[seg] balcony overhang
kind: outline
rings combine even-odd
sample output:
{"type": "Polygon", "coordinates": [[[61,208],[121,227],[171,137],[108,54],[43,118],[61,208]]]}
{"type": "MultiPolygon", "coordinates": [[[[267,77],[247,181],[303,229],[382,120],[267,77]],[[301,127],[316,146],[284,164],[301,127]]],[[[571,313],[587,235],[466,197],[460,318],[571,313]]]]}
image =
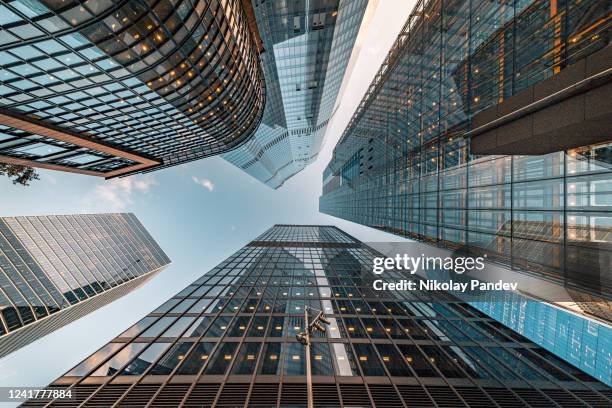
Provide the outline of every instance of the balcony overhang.
{"type": "Polygon", "coordinates": [[[11,164],[16,164],[45,169],[56,170],[101,177],[110,178],[156,166],[161,165],[161,161],[150,158],[118,147],[113,144],[71,131],[66,129],[23,114],[5,109],[0,109],[0,124],[28,132],[89,149],[116,157],[128,159],[137,163],[123,168],[107,172],[93,171],[70,166],[3,155],[0,155],[0,162],[11,164]]]}
{"type": "Polygon", "coordinates": [[[477,155],[541,155],[608,141],[612,139],[612,105],[609,100],[612,93],[612,45],[607,47],[567,67],[557,74],[528,88],[498,104],[474,116],[471,130],[464,135],[470,139],[471,153],[477,155]]]}

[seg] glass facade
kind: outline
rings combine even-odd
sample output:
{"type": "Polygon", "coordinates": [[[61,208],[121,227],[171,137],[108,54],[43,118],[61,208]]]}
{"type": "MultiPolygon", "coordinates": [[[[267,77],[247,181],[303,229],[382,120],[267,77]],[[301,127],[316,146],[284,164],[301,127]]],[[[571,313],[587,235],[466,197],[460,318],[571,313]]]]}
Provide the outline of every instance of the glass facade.
{"type": "Polygon", "coordinates": [[[265,51],[260,56],[266,82],[266,103],[263,119],[253,138],[239,148],[223,155],[226,160],[272,188],[278,188],[288,179],[316,159],[322,144],[327,124],[333,114],[335,103],[368,2],[367,0],[301,0],[289,2],[279,2],[252,0],[253,8],[265,51]]]}
{"type": "Polygon", "coordinates": [[[13,351],[103,305],[99,298],[110,301],[118,294],[123,295],[126,287],[130,289],[149,279],[170,263],[169,259],[132,213],[119,214],[63,215],[0,218],[0,357],[13,351]]]}
{"type": "MultiPolygon", "coordinates": [[[[226,406],[298,407],[307,405],[305,349],[294,336],[304,329],[304,311],[306,306],[323,311],[330,322],[325,333],[317,332],[312,339],[311,358],[314,406],[336,407],[471,406],[583,406],[606,407],[612,404],[611,388],[466,304],[440,292],[424,293],[417,291],[374,291],[372,285],[373,279],[396,281],[405,276],[394,270],[378,276],[371,272],[372,258],[381,255],[335,227],[276,225],[174,296],[54,382],[51,387],[71,387],[75,396],[70,406],[181,406],[185,407],[226,406]]],[[[63,406],[64,401],[43,401],[44,406],[63,406]]],[[[42,401],[30,401],[23,406],[39,406],[42,401]]]]}
{"type": "Polygon", "coordinates": [[[593,376],[610,384],[612,369],[612,329],[610,325],[592,320],[586,319],[581,316],[548,303],[536,301],[520,294],[515,293],[491,294],[486,297],[486,301],[469,302],[473,306],[544,348],[593,376]]]}
{"type": "Polygon", "coordinates": [[[473,116],[538,82],[551,77],[609,44],[612,13],[609,1],[519,1],[487,2],[432,0],[418,3],[345,131],[323,176],[323,193],[319,201],[322,212],[407,237],[454,249],[461,248],[487,256],[516,270],[526,271],[566,286],[578,302],[584,302],[585,311],[608,320],[612,319],[609,307],[591,307],[597,299],[610,301],[612,290],[612,144],[606,143],[538,156],[476,156],[470,153],[469,142],[461,136],[470,129],[473,116]]]}
{"type": "Polygon", "coordinates": [[[145,169],[157,169],[225,152],[240,145],[250,137],[261,120],[265,98],[263,76],[257,55],[260,49],[247,16],[249,3],[238,0],[193,0],[145,2],[14,0],[0,4],[0,160],[55,169],[111,177],[145,169]]]}

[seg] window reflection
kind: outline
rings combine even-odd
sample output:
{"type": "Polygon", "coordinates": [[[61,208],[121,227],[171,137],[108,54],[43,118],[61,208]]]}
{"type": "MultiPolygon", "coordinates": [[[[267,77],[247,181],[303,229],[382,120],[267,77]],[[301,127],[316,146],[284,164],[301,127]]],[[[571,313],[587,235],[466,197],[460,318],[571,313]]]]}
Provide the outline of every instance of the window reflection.
{"type": "MultiPolygon", "coordinates": [[[[267,299],[262,299],[257,308],[257,311],[261,313],[268,313],[272,311],[272,306],[273,302],[267,299]]],[[[273,298],[273,295],[271,295],[271,298],[273,298]]]]}
{"type": "Polygon", "coordinates": [[[249,317],[237,317],[232,323],[227,333],[227,337],[242,337],[246,332],[250,319],[249,317]]]}
{"type": "Polygon", "coordinates": [[[286,336],[292,338],[296,335],[304,330],[304,318],[300,316],[291,316],[286,319],[287,325],[286,336]]]}
{"type": "Polygon", "coordinates": [[[383,362],[389,372],[391,376],[412,376],[411,372],[406,365],[405,360],[397,351],[393,345],[387,344],[377,344],[376,346],[383,362]]]}
{"type": "Polygon", "coordinates": [[[440,347],[432,346],[422,346],[422,349],[431,364],[437,367],[442,373],[445,377],[452,378],[464,378],[467,376],[460,369],[443,351],[440,347]]]}
{"type": "Polygon", "coordinates": [[[283,344],[285,360],[284,363],[284,375],[305,375],[305,369],[306,365],[305,356],[305,347],[298,343],[283,344]]]}
{"type": "Polygon", "coordinates": [[[243,304],[242,308],[242,312],[247,313],[253,313],[256,309],[258,303],[258,299],[249,299],[243,304]]]}
{"type": "Polygon", "coordinates": [[[534,365],[540,369],[543,370],[554,378],[561,381],[572,381],[571,377],[554,366],[537,355],[532,353],[527,350],[514,349],[513,352],[521,359],[530,361],[534,365]]]}
{"type": "Polygon", "coordinates": [[[436,320],[431,323],[440,328],[441,332],[450,339],[456,341],[470,341],[470,338],[462,332],[454,325],[450,321],[444,320],[436,320]]]}
{"type": "Polygon", "coordinates": [[[498,378],[504,380],[514,380],[519,378],[501,364],[494,358],[483,349],[479,347],[469,346],[471,347],[464,347],[463,350],[475,361],[484,366],[490,371],[498,378]]]}
{"type": "Polygon", "coordinates": [[[519,357],[511,353],[509,350],[498,347],[493,347],[488,349],[497,357],[499,358],[517,374],[522,377],[528,380],[545,380],[545,377],[539,373],[533,368],[526,363],[521,361],[519,357]]]}
{"type": "Polygon", "coordinates": [[[274,304],[273,312],[276,313],[290,313],[289,310],[288,300],[286,299],[277,298],[274,304]]]}
{"type": "Polygon", "coordinates": [[[388,318],[381,318],[380,321],[383,327],[384,331],[394,339],[408,339],[409,337],[405,331],[394,319],[388,318]]]}
{"type": "Polygon", "coordinates": [[[227,370],[230,365],[233,361],[238,344],[239,343],[222,343],[216,351],[210,362],[206,367],[204,373],[211,375],[217,375],[224,374],[227,370]]]}
{"type": "Polygon", "coordinates": [[[265,347],[265,351],[263,357],[259,370],[259,374],[266,375],[276,375],[280,374],[281,348],[281,343],[266,343],[265,347]]]}
{"type": "Polygon", "coordinates": [[[366,333],[358,319],[354,318],[344,318],[345,327],[350,338],[367,338],[366,333]]]}
{"type": "Polygon", "coordinates": [[[357,300],[353,299],[352,302],[354,310],[356,314],[368,314],[370,313],[370,309],[368,305],[365,301],[357,300]]]}
{"type": "Polygon", "coordinates": [[[328,316],[328,320],[330,323],[327,328],[327,333],[329,337],[334,338],[341,338],[343,332],[344,334],[344,329],[342,329],[343,331],[342,333],[339,324],[342,322],[335,318],[329,318],[328,316]]]}
{"type": "Polygon", "coordinates": [[[179,368],[177,372],[179,374],[197,374],[204,365],[208,360],[215,343],[198,343],[192,351],[187,358],[181,358],[180,355],[176,357],[184,360],[182,365],[179,368]]]}
{"type": "Polygon", "coordinates": [[[195,321],[195,317],[181,317],[172,324],[172,326],[163,333],[161,337],[175,337],[180,336],[183,331],[195,321]]]}
{"type": "Polygon", "coordinates": [[[548,351],[542,348],[531,349],[540,356],[544,358],[548,361],[554,363],[558,367],[563,370],[564,373],[568,373],[581,380],[586,381],[594,381],[594,378],[588,374],[567,363],[548,351]]]}
{"type": "Polygon", "coordinates": [[[147,316],[119,335],[118,337],[135,337],[144,329],[149,326],[149,325],[158,318],[147,316]]]}
{"type": "Polygon", "coordinates": [[[221,316],[216,318],[216,319],[205,334],[205,337],[218,337],[222,336],[227,329],[230,321],[231,321],[232,317],[228,316],[221,316]]]}
{"type": "Polygon", "coordinates": [[[384,376],[385,372],[372,345],[368,344],[353,344],[359,365],[360,365],[365,376],[384,376]]]}
{"type": "Polygon", "coordinates": [[[349,301],[340,300],[336,301],[337,306],[336,306],[334,311],[335,313],[344,314],[354,314],[355,312],[350,301],[349,301]]]}
{"type": "Polygon", "coordinates": [[[179,303],[180,299],[178,299],[172,298],[167,301],[152,312],[155,313],[165,313],[169,311],[175,306],[179,303]]]}
{"type": "Polygon", "coordinates": [[[435,370],[432,367],[426,358],[425,358],[415,345],[408,345],[398,344],[398,347],[404,358],[406,362],[414,371],[419,377],[437,377],[439,376],[435,370]]]}
{"type": "Polygon", "coordinates": [[[172,324],[177,318],[175,317],[163,317],[158,319],[155,323],[142,333],[141,333],[139,337],[156,337],[160,334],[172,324]]]}
{"type": "Polygon", "coordinates": [[[264,337],[268,322],[269,318],[266,316],[256,316],[253,320],[251,325],[247,333],[247,337],[264,337]]]}
{"type": "Polygon", "coordinates": [[[212,287],[208,286],[202,286],[200,287],[190,294],[190,297],[200,297],[206,294],[207,291],[212,287]]]}
{"type": "Polygon", "coordinates": [[[168,347],[171,343],[153,343],[143,352],[136,358],[127,366],[123,369],[120,375],[138,375],[143,374],[146,370],[168,347]]]}
{"type": "Polygon", "coordinates": [[[220,299],[214,299],[208,306],[205,311],[207,313],[216,313],[219,309],[219,307],[220,299]]]}
{"type": "Polygon", "coordinates": [[[336,363],[337,375],[342,376],[350,376],[359,375],[356,366],[355,360],[352,352],[349,345],[341,343],[332,343],[332,347],[334,358],[336,363]]]}
{"type": "Polygon", "coordinates": [[[206,330],[214,318],[210,317],[201,317],[196,319],[190,327],[183,333],[182,337],[198,337],[205,333],[206,330]]]}
{"type": "Polygon", "coordinates": [[[193,306],[189,309],[188,313],[201,313],[205,311],[208,306],[212,301],[212,299],[201,299],[194,303],[193,306]]]}
{"type": "Polygon", "coordinates": [[[174,313],[182,313],[186,311],[191,307],[193,306],[196,301],[196,299],[183,299],[185,300],[181,301],[178,305],[173,308],[171,312],[174,313]]]}
{"type": "MultiPolygon", "coordinates": [[[[198,286],[197,286],[192,285],[188,286],[174,296],[178,297],[186,297],[190,295],[198,286]]],[[[181,300],[179,299],[178,299],[179,301],[181,300]]]]}
{"type": "Polygon", "coordinates": [[[168,350],[164,356],[160,358],[157,362],[149,371],[148,375],[166,375],[170,374],[175,367],[185,358],[185,356],[194,343],[190,342],[183,342],[175,344],[168,350]]]}
{"type": "Polygon", "coordinates": [[[462,330],[467,333],[470,338],[478,342],[485,342],[490,341],[489,337],[487,336],[479,330],[475,328],[471,325],[466,323],[461,326],[462,330]]]}
{"type": "Polygon", "coordinates": [[[104,360],[109,356],[118,350],[124,344],[120,343],[109,343],[81,363],[64,375],[69,376],[83,376],[93,369],[104,360]]]}
{"type": "Polygon", "coordinates": [[[283,317],[273,317],[270,324],[268,331],[268,336],[271,337],[282,337],[283,335],[284,319],[283,317]]]}
{"type": "Polygon", "coordinates": [[[146,343],[131,343],[124,348],[120,351],[113,357],[106,362],[95,371],[91,376],[109,376],[113,375],[126,364],[136,355],[142,351],[147,345],[146,343]]]}
{"type": "Polygon", "coordinates": [[[232,369],[232,374],[244,375],[253,373],[255,369],[261,346],[261,343],[244,343],[241,347],[236,359],[236,363],[234,365],[232,369]]]}
{"type": "Polygon", "coordinates": [[[387,338],[385,330],[379,324],[376,319],[370,318],[363,318],[362,321],[366,331],[370,337],[378,339],[383,338],[387,338]]]}
{"type": "Polygon", "coordinates": [[[417,340],[427,340],[428,338],[425,332],[421,326],[416,320],[408,319],[402,319],[397,321],[399,322],[403,328],[405,333],[409,335],[412,339],[417,340]]]}
{"type": "Polygon", "coordinates": [[[333,366],[328,344],[320,342],[311,342],[311,366],[313,375],[333,375],[333,366]]]}

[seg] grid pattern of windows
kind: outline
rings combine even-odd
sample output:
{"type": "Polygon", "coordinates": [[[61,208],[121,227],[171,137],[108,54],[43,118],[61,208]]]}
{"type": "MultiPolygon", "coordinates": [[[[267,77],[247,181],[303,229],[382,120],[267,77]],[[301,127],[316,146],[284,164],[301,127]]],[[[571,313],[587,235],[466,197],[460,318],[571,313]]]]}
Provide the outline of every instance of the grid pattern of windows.
{"type": "Polygon", "coordinates": [[[0,218],[0,356],[7,352],[1,346],[10,341],[11,333],[55,315],[61,315],[63,309],[94,298],[125,283],[146,275],[152,275],[170,262],[165,254],[133,214],[80,215],[17,217],[0,218]]]}
{"type": "MultiPolygon", "coordinates": [[[[397,280],[403,276],[395,270],[377,277],[371,273],[372,258],[381,255],[334,227],[314,226],[275,226],[263,235],[268,241],[253,241],[170,299],[53,383],[54,387],[72,387],[77,397],[74,406],[118,405],[123,406],[306,406],[305,349],[294,336],[304,329],[304,310],[306,306],[323,311],[330,321],[327,331],[313,336],[311,357],[315,398],[320,406],[412,406],[417,399],[422,406],[495,406],[552,406],[556,405],[610,406],[612,395],[608,387],[464,303],[445,295],[416,292],[378,292],[371,287],[374,279],[397,280]],[[303,248],[292,241],[274,240],[301,236],[318,244],[303,248]]],[[[48,406],[60,406],[61,402],[48,402],[48,406]]],[[[24,406],[37,406],[33,400],[24,406]]]]}
{"type": "MultiPolygon", "coordinates": [[[[2,113],[24,115],[40,124],[69,129],[88,140],[95,140],[161,162],[164,167],[228,151],[246,141],[256,128],[263,113],[265,90],[256,47],[241,1],[196,0],[140,2],[13,1],[0,5],[0,57],[2,64],[0,75],[0,96],[2,100],[2,113]]],[[[16,129],[5,123],[0,129],[0,155],[105,174],[115,169],[129,171],[133,164],[124,158],[106,154],[90,146],[75,145],[23,129],[16,129]]]]}
{"type": "Polygon", "coordinates": [[[344,243],[355,244],[355,240],[335,228],[327,226],[302,226],[298,228],[294,225],[276,225],[274,228],[270,229],[258,237],[254,242],[291,242],[328,244],[333,243],[341,244],[344,243]]]}
{"type": "Polygon", "coordinates": [[[343,79],[368,1],[364,0],[301,0],[284,3],[253,0],[253,7],[266,52],[260,55],[266,81],[266,105],[262,122],[254,137],[241,147],[222,156],[228,161],[273,188],[278,188],[289,178],[300,171],[317,157],[343,79]]]}
{"type": "MultiPolygon", "coordinates": [[[[612,255],[612,146],[608,143],[538,156],[475,156],[470,154],[469,145],[461,135],[468,129],[473,116],[536,83],[554,75],[573,63],[608,45],[612,15],[609,3],[597,1],[567,1],[562,3],[550,0],[487,2],[433,0],[419,2],[344,133],[324,174],[320,210],[326,213],[397,234],[451,248],[461,247],[475,253],[486,253],[490,259],[549,279],[594,297],[576,297],[577,301],[595,301],[612,293],[611,259],[612,255]]],[[[606,308],[589,307],[589,311],[607,320],[612,316],[606,308]]]]}

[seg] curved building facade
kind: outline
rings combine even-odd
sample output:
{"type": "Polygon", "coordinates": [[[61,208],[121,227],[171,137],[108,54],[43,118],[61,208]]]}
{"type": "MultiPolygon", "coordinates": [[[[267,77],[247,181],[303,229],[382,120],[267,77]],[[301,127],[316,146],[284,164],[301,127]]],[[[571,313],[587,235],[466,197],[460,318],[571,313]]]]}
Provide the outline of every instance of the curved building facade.
{"type": "Polygon", "coordinates": [[[69,1],[14,1],[0,6],[0,58],[2,65],[0,76],[0,161],[109,177],[174,165],[229,151],[247,140],[261,122],[265,99],[265,86],[258,55],[262,49],[249,2],[237,0],[222,1],[208,0],[174,2],[163,0],[154,2],[110,1],[83,2],[69,1]]]}

